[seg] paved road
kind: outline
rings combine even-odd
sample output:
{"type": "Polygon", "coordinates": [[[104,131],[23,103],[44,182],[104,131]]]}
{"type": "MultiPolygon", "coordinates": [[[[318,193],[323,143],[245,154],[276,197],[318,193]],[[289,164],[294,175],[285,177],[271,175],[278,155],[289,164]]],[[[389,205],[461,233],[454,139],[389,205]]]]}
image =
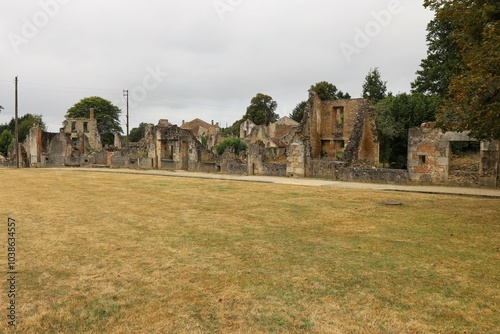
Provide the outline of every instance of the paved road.
{"type": "Polygon", "coordinates": [[[250,182],[257,182],[294,185],[307,186],[318,186],[348,189],[360,189],[390,191],[415,192],[423,193],[477,196],[496,198],[500,198],[500,189],[435,186],[396,185],[369,183],[346,182],[305,178],[295,178],[264,176],[244,176],[220,174],[201,173],[182,171],[146,170],[118,169],[80,168],[51,168],[42,170],[46,171],[48,170],[69,171],[67,172],[78,171],[108,173],[140,174],[173,177],[198,178],[207,179],[228,180],[250,182]]]}

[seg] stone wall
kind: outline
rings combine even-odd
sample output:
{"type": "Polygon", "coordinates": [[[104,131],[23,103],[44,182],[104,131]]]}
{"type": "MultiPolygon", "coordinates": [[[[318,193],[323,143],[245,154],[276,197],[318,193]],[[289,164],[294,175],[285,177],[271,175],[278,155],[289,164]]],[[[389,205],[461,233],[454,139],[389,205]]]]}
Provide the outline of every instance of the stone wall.
{"type": "MultiPolygon", "coordinates": [[[[195,172],[208,170],[210,168],[203,164],[209,163],[214,169],[216,160],[214,154],[204,147],[202,143],[188,130],[182,129],[176,126],[159,126],[155,129],[156,133],[156,159],[159,169],[163,169],[186,170],[195,172]]],[[[156,164],[153,158],[153,166],[156,164]]],[[[148,150],[148,155],[152,153],[148,150]]]]}
{"type": "Polygon", "coordinates": [[[390,169],[368,168],[356,167],[339,167],[336,171],[336,180],[340,181],[361,182],[377,183],[392,184],[408,184],[410,183],[408,171],[406,170],[390,169]]]}
{"type": "Polygon", "coordinates": [[[247,175],[248,173],[248,164],[237,160],[231,160],[227,162],[226,172],[229,174],[240,175],[247,175]]]}
{"type": "Polygon", "coordinates": [[[493,187],[500,187],[500,141],[491,141],[489,142],[482,142],[481,145],[480,167],[479,174],[480,175],[479,182],[480,186],[493,187]]]}
{"type": "Polygon", "coordinates": [[[306,170],[305,166],[306,160],[306,145],[300,133],[297,133],[287,147],[287,162],[286,177],[306,177],[306,170]]]}
{"type": "Polygon", "coordinates": [[[375,110],[366,103],[362,108],[366,108],[364,114],[363,129],[361,138],[358,149],[358,158],[357,160],[371,163],[373,165],[377,165],[379,162],[379,144],[375,121],[375,110]]]}
{"type": "MultiPolygon", "coordinates": [[[[450,146],[450,142],[458,142],[477,141],[467,135],[469,133],[448,132],[444,133],[434,128],[432,124],[425,124],[418,128],[413,128],[409,130],[408,148],[408,170],[411,182],[422,184],[438,184],[461,185],[474,185],[474,182],[467,182],[463,184],[457,184],[455,180],[450,181],[449,175],[451,151],[450,146]]],[[[490,187],[498,187],[499,161],[499,147],[498,140],[494,142],[485,142],[481,143],[480,159],[481,159],[477,178],[479,185],[490,187]]]]}
{"type": "Polygon", "coordinates": [[[275,176],[284,177],[286,176],[287,168],[287,163],[277,163],[265,162],[264,164],[263,162],[264,175],[271,176],[275,176]]]}
{"type": "Polygon", "coordinates": [[[64,123],[63,131],[66,133],[71,135],[71,138],[76,138],[82,135],[86,137],[89,143],[90,150],[95,151],[100,151],[102,147],[100,135],[98,131],[98,126],[97,121],[94,117],[94,112],[92,109],[90,113],[90,118],[67,118],[64,123]]]}
{"type": "Polygon", "coordinates": [[[336,180],[336,175],[335,170],[342,164],[341,162],[329,160],[311,159],[309,162],[309,169],[308,167],[309,172],[308,176],[315,178],[329,179],[336,180]]]}
{"type": "Polygon", "coordinates": [[[362,182],[367,182],[391,184],[408,184],[409,182],[408,170],[383,169],[371,167],[346,167],[344,162],[321,160],[309,160],[309,177],[341,181],[362,182]]]}
{"type": "Polygon", "coordinates": [[[375,129],[375,114],[366,100],[362,99],[354,99],[321,101],[317,94],[311,91],[310,95],[306,108],[306,114],[301,124],[303,134],[310,143],[311,151],[311,158],[316,159],[324,158],[338,160],[343,160],[349,163],[354,162],[360,159],[371,162],[374,165],[378,163],[379,153],[377,135],[375,129]]]}

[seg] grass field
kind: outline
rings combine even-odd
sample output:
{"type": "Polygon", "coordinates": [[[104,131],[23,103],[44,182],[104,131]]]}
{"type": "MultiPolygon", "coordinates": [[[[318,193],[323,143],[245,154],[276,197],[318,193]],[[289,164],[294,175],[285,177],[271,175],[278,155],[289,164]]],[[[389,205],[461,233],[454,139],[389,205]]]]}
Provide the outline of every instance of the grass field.
{"type": "MultiPolygon", "coordinates": [[[[11,217],[17,220],[17,332],[22,333],[500,333],[500,200],[486,198],[355,190],[137,175],[67,171],[0,169],[0,217],[2,246],[7,244],[7,219],[11,217]],[[404,202],[404,206],[385,206],[380,203],[389,200],[404,202]]],[[[7,245],[1,249],[3,281],[0,293],[0,331],[7,329],[7,245]]]]}

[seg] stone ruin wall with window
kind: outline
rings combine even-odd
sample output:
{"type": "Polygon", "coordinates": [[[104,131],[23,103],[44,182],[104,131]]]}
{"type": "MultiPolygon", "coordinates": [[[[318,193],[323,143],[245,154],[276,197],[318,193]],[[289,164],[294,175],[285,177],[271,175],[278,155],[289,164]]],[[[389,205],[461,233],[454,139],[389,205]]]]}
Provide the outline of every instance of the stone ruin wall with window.
{"type": "Polygon", "coordinates": [[[458,186],[473,186],[500,187],[499,163],[500,165],[499,146],[499,141],[480,142],[480,151],[477,153],[477,168],[463,167],[462,165],[461,177],[456,177],[456,173],[452,173],[453,157],[451,146],[453,142],[476,142],[474,138],[469,137],[467,133],[449,132],[444,133],[439,130],[434,128],[432,123],[428,124],[424,124],[419,128],[412,128],[409,132],[408,157],[408,171],[410,179],[413,183],[422,184],[440,184],[458,186]]]}

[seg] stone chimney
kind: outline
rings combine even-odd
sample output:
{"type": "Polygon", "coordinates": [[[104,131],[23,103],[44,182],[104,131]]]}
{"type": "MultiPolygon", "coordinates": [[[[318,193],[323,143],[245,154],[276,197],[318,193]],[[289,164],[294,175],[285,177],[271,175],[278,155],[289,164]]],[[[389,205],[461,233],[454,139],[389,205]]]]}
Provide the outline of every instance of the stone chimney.
{"type": "Polygon", "coordinates": [[[90,119],[94,119],[95,117],[95,113],[94,108],[90,108],[90,119]]]}
{"type": "Polygon", "coordinates": [[[186,124],[185,123],[185,120],[182,120],[182,125],[186,124]]]}
{"type": "Polygon", "coordinates": [[[211,123],[212,127],[214,124],[214,120],[212,120],[211,123]]]}

